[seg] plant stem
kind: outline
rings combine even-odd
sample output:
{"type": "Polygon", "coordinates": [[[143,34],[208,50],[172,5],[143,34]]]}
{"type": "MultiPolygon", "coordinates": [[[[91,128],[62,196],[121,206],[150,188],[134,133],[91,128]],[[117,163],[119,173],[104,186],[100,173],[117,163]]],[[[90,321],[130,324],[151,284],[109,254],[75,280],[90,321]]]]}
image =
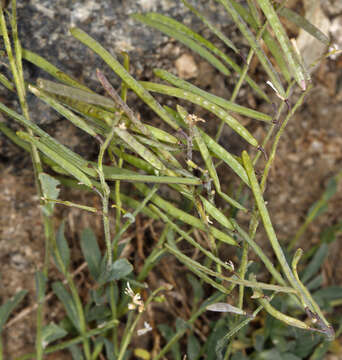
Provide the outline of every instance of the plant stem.
{"type": "Polygon", "coordinates": [[[111,240],[109,219],[108,210],[110,191],[109,187],[106,182],[103,170],[103,160],[104,154],[110,143],[114,135],[116,125],[113,124],[112,128],[103,144],[101,145],[98,157],[98,172],[100,180],[102,193],[101,195],[102,203],[102,213],[104,230],[105,240],[107,251],[107,269],[110,270],[112,263],[112,247],[111,240]]]}

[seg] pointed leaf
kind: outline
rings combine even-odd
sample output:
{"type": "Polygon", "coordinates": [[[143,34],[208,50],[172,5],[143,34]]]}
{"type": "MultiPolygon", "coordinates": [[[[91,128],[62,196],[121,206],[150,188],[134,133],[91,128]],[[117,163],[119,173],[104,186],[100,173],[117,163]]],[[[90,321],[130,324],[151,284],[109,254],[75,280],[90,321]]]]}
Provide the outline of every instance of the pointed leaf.
{"type": "Polygon", "coordinates": [[[317,251],[312,259],[308,265],[306,266],[302,276],[301,279],[302,282],[305,283],[310,280],[313,276],[317,274],[328,254],[329,249],[327,244],[323,243],[317,251]]]}
{"type": "MultiPolygon", "coordinates": [[[[45,173],[40,173],[39,175],[39,179],[41,184],[43,195],[44,197],[48,199],[57,200],[60,192],[60,190],[58,187],[60,184],[60,182],[51,176],[45,173]]],[[[47,216],[51,216],[53,213],[54,205],[56,205],[52,202],[48,202],[43,206],[43,210],[47,216]]]]}
{"type": "Polygon", "coordinates": [[[40,303],[41,303],[44,301],[46,289],[46,284],[47,280],[46,276],[41,272],[43,271],[37,271],[35,275],[36,291],[37,302],[40,303]]]}
{"type": "Polygon", "coordinates": [[[69,318],[75,327],[80,331],[80,324],[79,320],[76,306],[73,299],[69,293],[61,282],[54,282],[52,285],[52,289],[64,306],[67,314],[69,318]]]}
{"type": "Polygon", "coordinates": [[[21,290],[15,295],[1,306],[0,309],[0,335],[6,322],[8,318],[14,309],[23,299],[27,293],[27,291],[25,290],[21,290]]]}
{"type": "Polygon", "coordinates": [[[101,253],[96,237],[94,233],[89,227],[83,230],[81,237],[81,246],[82,252],[87,263],[89,271],[93,278],[97,279],[100,274],[101,258],[101,253]]]}
{"type": "Polygon", "coordinates": [[[199,357],[201,349],[201,345],[199,341],[195,335],[193,334],[191,334],[188,339],[187,344],[187,356],[189,360],[197,360],[199,357]]]}
{"type": "Polygon", "coordinates": [[[53,323],[51,323],[48,325],[43,327],[42,334],[43,348],[44,348],[50,343],[57,340],[62,338],[67,335],[67,333],[64,329],[57,325],[53,323]]]}
{"type": "Polygon", "coordinates": [[[297,13],[288,8],[284,7],[283,7],[279,10],[279,14],[299,27],[303,29],[325,45],[329,46],[330,42],[329,38],[321,31],[314,25],[306,19],[297,13]]]}
{"type": "Polygon", "coordinates": [[[55,252],[54,254],[54,258],[56,266],[58,267],[61,272],[67,271],[69,265],[70,259],[70,250],[66,239],[65,238],[64,233],[65,225],[64,221],[63,221],[58,229],[56,237],[56,243],[57,249],[59,253],[60,259],[62,260],[64,269],[61,268],[61,265],[58,260],[59,256],[58,258],[55,252]]]}

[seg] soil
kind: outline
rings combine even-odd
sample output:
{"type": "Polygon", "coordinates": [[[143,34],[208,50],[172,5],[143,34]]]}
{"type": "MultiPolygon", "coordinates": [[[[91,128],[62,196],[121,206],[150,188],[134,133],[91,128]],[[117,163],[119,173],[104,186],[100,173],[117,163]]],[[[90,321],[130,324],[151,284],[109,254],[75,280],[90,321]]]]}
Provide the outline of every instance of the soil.
{"type": "MultiPolygon", "coordinates": [[[[330,178],[342,169],[342,57],[325,59],[316,70],[313,79],[314,86],[303,105],[289,123],[279,145],[276,158],[271,169],[266,194],[269,208],[279,239],[284,243],[290,240],[304,221],[311,205],[320,198],[330,178]]],[[[23,153],[20,158],[0,157],[0,253],[1,275],[0,289],[1,300],[5,301],[19,290],[26,289],[29,293],[10,319],[4,334],[5,359],[13,359],[20,355],[34,350],[35,322],[35,271],[42,268],[44,255],[44,231],[29,156],[23,153]]],[[[195,84],[224,97],[229,98],[235,78],[225,81],[204,62],[173,41],[168,41],[155,50],[158,56],[145,66],[144,71],[133,68],[135,76],[146,79],[152,78],[152,67],[160,67],[169,70],[182,65],[182,55],[192,70],[189,76],[195,84]]],[[[73,268],[76,273],[75,278],[81,294],[86,294],[92,283],[84,266],[79,245],[80,232],[87,227],[91,227],[99,238],[103,238],[101,218],[77,209],[57,206],[56,217],[56,227],[63,219],[67,220],[67,238],[72,250],[73,268]]],[[[163,261],[147,280],[152,289],[162,281],[173,284],[177,290],[168,294],[168,313],[161,306],[153,308],[146,316],[151,325],[171,316],[189,317],[189,310],[187,306],[186,285],[182,284],[178,274],[182,269],[177,262],[168,258],[168,264],[163,261]]],[[[137,271],[141,268],[144,259],[158,239],[161,225],[142,216],[138,216],[135,226],[125,235],[132,238],[132,244],[127,253],[137,271]]],[[[300,239],[299,245],[305,250],[318,243],[323,230],[342,221],[342,183],[339,183],[337,192],[330,202],[327,211],[315,220],[300,239]]],[[[324,285],[342,285],[342,264],[339,257],[342,252],[341,235],[330,247],[329,256],[323,267],[324,285]]],[[[88,148],[87,156],[96,155],[97,147],[79,139],[79,132],[60,120],[49,128],[61,140],[68,131],[68,144],[81,153],[88,148]]],[[[63,190],[61,198],[92,206],[100,207],[99,198],[94,194],[85,194],[79,191],[63,190]]],[[[272,108],[260,102],[248,88],[243,88],[237,102],[268,113],[272,113],[272,108]]],[[[226,128],[222,137],[222,144],[238,155],[246,146],[226,128]]],[[[60,321],[64,311],[52,295],[47,304],[46,321],[60,321]]],[[[265,136],[268,128],[264,124],[246,119],[241,119],[251,132],[260,140],[265,136]]],[[[15,153],[14,145],[0,137],[0,144],[7,154],[15,153]]],[[[153,342],[156,351],[160,340],[158,333],[153,332],[146,342],[153,342]]],[[[46,359],[71,359],[70,354],[61,352],[46,359]]],[[[256,63],[253,76],[258,82],[263,76],[256,63]]],[[[51,281],[62,279],[57,270],[52,270],[50,275],[51,281]]],[[[229,187],[234,175],[225,174],[224,186],[229,187]]],[[[265,245],[265,238],[261,232],[256,238],[258,242],[265,245]]],[[[338,16],[342,17],[340,13],[327,16],[335,23],[338,16]]],[[[199,116],[206,117],[206,113],[198,111],[199,116]]],[[[208,131],[212,132],[214,127],[208,125],[208,131]]],[[[294,98],[300,93],[294,93],[294,98]]]]}

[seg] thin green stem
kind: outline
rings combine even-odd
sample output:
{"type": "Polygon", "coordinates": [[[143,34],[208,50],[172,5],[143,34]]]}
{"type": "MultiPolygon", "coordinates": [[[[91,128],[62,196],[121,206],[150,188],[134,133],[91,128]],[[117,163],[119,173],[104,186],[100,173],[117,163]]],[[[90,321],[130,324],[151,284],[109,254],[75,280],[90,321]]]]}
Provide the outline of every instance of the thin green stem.
{"type": "Polygon", "coordinates": [[[112,128],[103,144],[101,145],[98,157],[98,172],[100,180],[102,193],[101,192],[102,206],[102,214],[104,230],[105,240],[107,251],[107,268],[110,269],[112,265],[112,248],[110,231],[109,216],[109,209],[108,211],[109,203],[110,189],[105,180],[103,169],[103,159],[105,152],[109,145],[114,135],[116,125],[113,124],[112,128]]]}
{"type": "MultiPolygon", "coordinates": [[[[127,348],[130,342],[136,327],[139,321],[143,315],[143,311],[136,316],[136,317],[132,324],[133,325],[127,325],[126,328],[128,331],[124,333],[120,348],[120,351],[117,360],[122,360],[124,357],[127,348]]],[[[150,296],[146,302],[145,305],[145,309],[147,308],[149,304],[153,301],[154,298],[160,291],[167,290],[167,288],[163,286],[154,291],[150,296]]],[[[132,314],[131,312],[130,315],[132,314]]]]}
{"type": "Polygon", "coordinates": [[[72,276],[65,267],[64,263],[56,243],[55,237],[53,237],[53,241],[52,245],[55,256],[58,264],[67,281],[67,283],[71,291],[72,296],[75,303],[80,325],[80,330],[83,341],[83,346],[85,355],[87,360],[91,360],[91,354],[90,345],[89,341],[85,335],[87,331],[87,326],[82,305],[77,289],[73,281],[73,277],[72,276]]]}
{"type": "Polygon", "coordinates": [[[113,240],[113,244],[112,245],[114,250],[114,254],[117,254],[118,243],[122,235],[123,234],[127,231],[128,227],[133,223],[132,219],[136,217],[139,212],[145,207],[148,202],[158,190],[160,186],[156,185],[148,192],[148,194],[147,195],[132,214],[131,219],[127,220],[124,225],[120,228],[120,230],[115,236],[113,240]]]}

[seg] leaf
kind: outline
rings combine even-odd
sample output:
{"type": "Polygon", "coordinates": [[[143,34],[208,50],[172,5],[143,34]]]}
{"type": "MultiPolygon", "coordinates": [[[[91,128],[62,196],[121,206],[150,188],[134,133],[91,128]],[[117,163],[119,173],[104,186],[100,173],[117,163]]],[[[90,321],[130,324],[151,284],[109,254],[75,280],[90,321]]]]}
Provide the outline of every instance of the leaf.
{"type": "MultiPolygon", "coordinates": [[[[39,175],[39,179],[41,184],[43,195],[44,197],[48,199],[57,200],[60,192],[60,190],[58,187],[60,184],[60,182],[51,176],[45,173],[40,173],[39,175]]],[[[43,212],[48,216],[52,216],[55,203],[51,202],[47,202],[43,207],[43,212]]]]}
{"type": "Polygon", "coordinates": [[[231,40],[226,37],[219,29],[210,23],[211,22],[195,8],[185,0],[181,0],[186,7],[191,11],[198,17],[199,17],[204,24],[229,48],[230,48],[235,52],[238,54],[240,53],[231,40]]]}
{"type": "Polygon", "coordinates": [[[284,7],[282,7],[279,11],[278,13],[299,27],[303,29],[318,40],[320,41],[327,46],[331,45],[330,44],[330,41],[328,37],[314,25],[306,19],[297,13],[288,8],[284,7]]]}
{"type": "Polygon", "coordinates": [[[93,93],[90,89],[76,80],[64,73],[48,61],[37,54],[26,49],[23,49],[23,58],[48,73],[56,79],[69,85],[78,88],[82,89],[88,92],[93,93]]]}
{"type": "Polygon", "coordinates": [[[107,305],[95,305],[87,312],[86,317],[86,321],[88,322],[97,321],[97,323],[101,323],[110,318],[112,313],[111,312],[107,305]]]}
{"type": "Polygon", "coordinates": [[[112,341],[110,341],[107,339],[104,340],[106,352],[106,356],[108,360],[117,360],[117,356],[116,358],[114,348],[112,341]]]}
{"type": "Polygon", "coordinates": [[[46,289],[46,285],[47,279],[45,275],[44,275],[42,271],[37,271],[35,275],[36,291],[37,302],[40,303],[41,303],[44,301],[46,289]]]}
{"type": "Polygon", "coordinates": [[[73,345],[69,347],[69,349],[72,355],[72,359],[75,360],[84,360],[84,358],[81,350],[78,345],[73,345]]]}
{"type": "Polygon", "coordinates": [[[189,338],[188,336],[187,349],[187,356],[189,360],[196,360],[198,359],[200,355],[201,347],[200,343],[196,336],[194,334],[190,334],[189,338]]]}
{"type": "Polygon", "coordinates": [[[14,309],[23,299],[26,295],[27,294],[27,290],[22,290],[18,292],[13,297],[3,304],[0,308],[0,335],[6,322],[8,318],[11,314],[14,309]]]}
{"type": "MultiPolygon", "coordinates": [[[[170,203],[159,196],[158,195],[154,195],[151,200],[154,204],[161,208],[170,215],[175,218],[183,222],[193,226],[201,230],[206,231],[206,227],[201,220],[191,215],[186,212],[179,209],[175,206],[170,203]]],[[[233,245],[237,245],[236,241],[232,237],[212,226],[209,226],[210,232],[214,237],[223,242],[233,245]]],[[[134,186],[141,192],[142,192],[146,197],[149,191],[148,187],[142,184],[135,183],[134,186]]]]}
{"type": "MultiPolygon", "coordinates": [[[[306,90],[306,80],[309,76],[305,70],[302,65],[298,60],[293,47],[288,37],[284,28],[281,23],[277,14],[273,6],[269,0],[258,0],[258,4],[259,4],[269,23],[272,28],[279,43],[282,48],[288,64],[291,70],[292,70],[292,74],[296,80],[299,86],[302,90],[306,90]]],[[[284,97],[282,93],[280,95],[284,97]]]]}
{"type": "Polygon", "coordinates": [[[286,98],[286,94],[279,78],[278,74],[262,49],[259,43],[241,16],[236,10],[230,1],[226,0],[216,0],[222,4],[233,19],[235,23],[258,57],[262,65],[273,84],[282,98],[286,98]]]}
{"type": "Polygon", "coordinates": [[[88,265],[88,268],[90,273],[94,279],[97,279],[100,274],[101,260],[101,253],[96,237],[94,233],[91,228],[87,228],[82,231],[81,237],[81,247],[83,255],[88,265]]]}
{"type": "Polygon", "coordinates": [[[112,268],[110,271],[111,275],[110,276],[110,280],[119,280],[130,274],[133,270],[133,267],[131,263],[126,259],[118,259],[112,264],[112,268]]]}
{"type": "Polygon", "coordinates": [[[191,285],[193,290],[194,302],[194,304],[196,304],[202,299],[204,295],[204,291],[201,283],[197,278],[190,273],[188,273],[187,272],[186,277],[188,281],[191,285]]]}
{"type": "Polygon", "coordinates": [[[330,286],[323,289],[319,290],[314,293],[315,298],[317,298],[323,300],[331,301],[332,300],[342,299],[342,286],[330,286]]]}
{"type": "MultiPolygon", "coordinates": [[[[196,52],[202,45],[209,50],[214,54],[220,58],[240,75],[243,75],[243,70],[228,56],[224,52],[220,50],[209,41],[204,38],[181,23],[169,18],[164,16],[162,21],[169,22],[169,28],[172,28],[168,32],[172,31],[175,27],[180,29],[179,33],[184,34],[182,38],[183,40],[185,34],[187,38],[187,46],[196,52]]],[[[270,100],[262,89],[247,75],[246,78],[246,82],[258,93],[260,97],[264,98],[266,101],[270,102],[270,100]]],[[[145,23],[153,21],[154,20],[150,18],[156,16],[156,14],[149,14],[145,17],[142,15],[132,15],[137,19],[145,23]]],[[[156,29],[160,22],[161,21],[155,21],[156,29]]],[[[201,54],[205,56],[205,55],[209,53],[205,51],[201,54]]],[[[182,36],[178,34],[178,40],[181,41],[180,36],[182,36]]],[[[227,69],[222,71],[230,71],[226,68],[227,69]]],[[[161,15],[157,14],[160,18],[161,15]]],[[[217,63],[214,59],[213,62],[217,63]]],[[[173,36],[172,32],[171,34],[172,38],[173,36]]]]}
{"type": "Polygon", "coordinates": [[[184,90],[203,97],[205,99],[229,111],[238,113],[243,115],[249,117],[266,122],[271,122],[272,118],[270,115],[242,106],[218,96],[205,91],[190,83],[162,69],[156,69],[152,72],[157,76],[175,86],[184,90]]]}
{"type": "Polygon", "coordinates": [[[61,327],[53,323],[51,323],[48,325],[43,327],[42,334],[42,335],[43,348],[47,348],[45,347],[52,342],[62,338],[67,335],[67,332],[61,327]]]}
{"type": "Polygon", "coordinates": [[[80,332],[80,323],[76,306],[74,300],[61,282],[55,282],[52,284],[52,288],[54,292],[57,296],[58,298],[64,306],[67,314],[70,320],[77,330],[78,329],[80,332]]]}
{"type": "Polygon", "coordinates": [[[188,28],[184,25],[177,21],[167,16],[155,13],[147,13],[146,15],[138,14],[132,15],[133,18],[162,32],[170,37],[174,38],[182,43],[198,54],[224,75],[229,76],[230,72],[223,63],[202,46],[204,44],[207,48],[209,47],[213,49],[204,38],[196,35],[192,30],[188,28]]]}
{"type": "Polygon", "coordinates": [[[44,91],[40,91],[39,89],[29,85],[29,90],[36,96],[42,100],[50,106],[76,126],[93,137],[97,137],[97,133],[93,129],[86,121],[77,115],[53,98],[48,96],[44,91]]]}
{"type": "Polygon", "coordinates": [[[117,259],[112,265],[110,270],[108,270],[105,266],[104,268],[98,279],[98,282],[102,284],[108,282],[116,280],[120,280],[128,275],[133,271],[133,267],[131,263],[126,259],[117,259]]]}
{"type": "Polygon", "coordinates": [[[246,128],[236,119],[226,111],[222,109],[222,108],[198,95],[188,92],[184,91],[181,89],[169,86],[151,82],[143,81],[139,82],[144,86],[144,88],[150,91],[168,95],[187,100],[195,104],[200,106],[214,114],[220,119],[222,120],[230,127],[254,147],[259,146],[258,142],[246,128]]]}
{"type": "Polygon", "coordinates": [[[45,155],[57,164],[62,168],[69,174],[73,176],[83,184],[91,188],[92,188],[92,184],[89,178],[78,168],[72,163],[67,160],[62,154],[57,152],[52,148],[51,148],[42,142],[43,139],[32,136],[27,133],[23,132],[17,132],[17,135],[22,139],[26,141],[30,142],[34,145],[45,155]]]}
{"type": "Polygon", "coordinates": [[[56,237],[56,243],[57,249],[59,256],[54,252],[53,256],[55,261],[55,263],[58,268],[62,273],[66,272],[69,266],[70,260],[70,250],[66,239],[65,238],[64,234],[65,226],[65,222],[63,221],[58,229],[56,237]],[[61,260],[63,264],[62,268],[59,260],[60,255],[60,260],[61,260]]]}
{"type": "Polygon", "coordinates": [[[178,127],[171,118],[168,114],[161,106],[152,96],[152,95],[143,88],[110,53],[105,49],[96,41],[80,29],[76,28],[70,29],[70,33],[76,38],[91,49],[101,57],[112,69],[126,84],[130,88],[154,111],[167,123],[173,128],[177,129],[178,127]]]}
{"type": "Polygon", "coordinates": [[[215,206],[215,205],[210,202],[205,198],[201,195],[200,197],[203,203],[205,210],[208,214],[210,216],[220,223],[221,225],[230,230],[233,230],[234,228],[232,224],[228,218],[218,209],[215,206]]]}
{"type": "Polygon", "coordinates": [[[301,359],[306,358],[308,357],[316,345],[321,341],[322,341],[322,337],[320,335],[316,335],[311,333],[302,332],[301,330],[298,337],[298,340],[295,347],[292,351],[293,353],[301,359]]]}
{"type": "Polygon", "coordinates": [[[318,272],[322,265],[325,259],[328,254],[329,248],[327,244],[323,243],[316,252],[314,256],[310,262],[305,268],[301,277],[301,280],[304,284],[308,281],[318,272]]]}
{"type": "MultiPolygon", "coordinates": [[[[161,324],[157,326],[162,335],[166,340],[168,342],[171,340],[175,333],[172,328],[165,324],[161,324]]],[[[176,342],[171,346],[171,350],[173,357],[174,360],[179,360],[181,359],[180,354],[180,346],[179,342],[176,342]]]]}

